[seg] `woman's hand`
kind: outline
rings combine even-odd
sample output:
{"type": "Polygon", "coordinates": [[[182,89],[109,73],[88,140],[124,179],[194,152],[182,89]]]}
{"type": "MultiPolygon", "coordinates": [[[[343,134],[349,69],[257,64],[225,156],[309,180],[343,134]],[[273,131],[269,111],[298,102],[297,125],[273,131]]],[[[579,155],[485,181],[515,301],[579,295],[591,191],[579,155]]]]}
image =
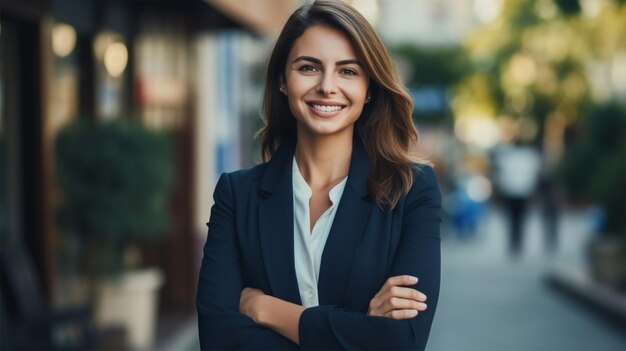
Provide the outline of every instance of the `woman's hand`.
{"type": "Polygon", "coordinates": [[[407,275],[402,275],[389,278],[370,302],[367,315],[372,316],[381,316],[396,319],[409,319],[417,316],[419,312],[424,311],[428,306],[423,302],[426,301],[426,296],[415,289],[404,286],[411,286],[417,284],[418,278],[407,275]]]}
{"type": "Polygon", "coordinates": [[[240,312],[248,316],[256,323],[274,330],[289,339],[294,343],[299,344],[299,323],[300,317],[304,309],[302,306],[285,301],[266,294],[257,289],[247,287],[243,289],[240,298],[240,312]]]}
{"type": "Polygon", "coordinates": [[[262,291],[257,289],[247,287],[242,290],[240,301],[240,312],[246,315],[252,319],[257,323],[259,323],[261,308],[261,301],[264,296],[266,296],[262,291]]]}

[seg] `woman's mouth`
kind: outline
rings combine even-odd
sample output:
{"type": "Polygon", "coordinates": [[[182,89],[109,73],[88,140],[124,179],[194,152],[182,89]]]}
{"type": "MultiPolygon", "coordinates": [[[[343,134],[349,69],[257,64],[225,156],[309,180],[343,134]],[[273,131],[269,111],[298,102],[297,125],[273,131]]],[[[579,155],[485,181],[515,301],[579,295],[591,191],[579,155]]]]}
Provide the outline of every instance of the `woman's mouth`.
{"type": "Polygon", "coordinates": [[[313,104],[309,104],[312,108],[318,111],[327,113],[329,112],[333,112],[338,111],[344,108],[346,106],[336,105],[329,105],[313,104]]]}

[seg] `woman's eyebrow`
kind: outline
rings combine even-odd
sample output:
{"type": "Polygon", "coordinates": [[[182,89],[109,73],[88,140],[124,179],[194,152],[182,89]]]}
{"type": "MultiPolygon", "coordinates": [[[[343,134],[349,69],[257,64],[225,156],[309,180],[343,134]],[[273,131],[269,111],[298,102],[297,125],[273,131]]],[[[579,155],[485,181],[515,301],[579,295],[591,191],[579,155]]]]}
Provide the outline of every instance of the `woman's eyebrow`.
{"type": "Polygon", "coordinates": [[[348,59],[350,60],[346,60],[338,61],[337,60],[336,65],[341,66],[339,65],[344,65],[355,64],[361,66],[360,62],[358,60],[354,59],[348,59]]]}
{"type": "MultiPolygon", "coordinates": [[[[319,59],[309,56],[300,56],[295,59],[294,59],[292,63],[295,63],[301,61],[306,61],[321,65],[322,63],[323,62],[319,59]]],[[[350,59],[346,60],[337,61],[335,64],[339,66],[343,65],[354,64],[361,66],[360,62],[358,60],[354,59],[350,59]]]]}

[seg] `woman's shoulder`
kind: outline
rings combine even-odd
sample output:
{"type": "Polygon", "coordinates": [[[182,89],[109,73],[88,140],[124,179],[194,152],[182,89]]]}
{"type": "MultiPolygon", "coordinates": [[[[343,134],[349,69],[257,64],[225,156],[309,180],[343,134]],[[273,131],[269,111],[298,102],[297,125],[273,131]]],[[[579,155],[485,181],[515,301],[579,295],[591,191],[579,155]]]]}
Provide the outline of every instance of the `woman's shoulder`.
{"type": "Polygon", "coordinates": [[[411,166],[413,173],[413,177],[414,185],[421,183],[428,182],[437,181],[437,176],[433,166],[428,163],[413,163],[411,166]]]}
{"type": "Polygon", "coordinates": [[[440,198],[441,196],[437,175],[432,165],[425,163],[412,163],[413,183],[407,195],[407,201],[409,202],[414,201],[425,196],[429,197],[440,198]]]}
{"type": "Polygon", "coordinates": [[[262,176],[267,165],[267,163],[261,163],[248,168],[244,168],[230,172],[223,173],[229,178],[231,184],[236,187],[240,187],[257,183],[261,180],[262,176]]]}

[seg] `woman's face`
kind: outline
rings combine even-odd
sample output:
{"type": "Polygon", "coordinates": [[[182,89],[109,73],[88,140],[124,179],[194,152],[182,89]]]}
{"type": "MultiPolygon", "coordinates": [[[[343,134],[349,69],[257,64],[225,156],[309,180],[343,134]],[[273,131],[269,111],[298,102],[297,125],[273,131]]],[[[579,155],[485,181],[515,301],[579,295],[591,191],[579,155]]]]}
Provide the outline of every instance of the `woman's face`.
{"type": "Polygon", "coordinates": [[[297,122],[298,135],[305,133],[312,137],[351,134],[355,123],[360,116],[366,99],[369,78],[363,67],[359,63],[349,40],[342,32],[322,25],[314,25],[306,30],[295,42],[287,59],[282,91],[287,95],[290,109],[297,122]]]}

